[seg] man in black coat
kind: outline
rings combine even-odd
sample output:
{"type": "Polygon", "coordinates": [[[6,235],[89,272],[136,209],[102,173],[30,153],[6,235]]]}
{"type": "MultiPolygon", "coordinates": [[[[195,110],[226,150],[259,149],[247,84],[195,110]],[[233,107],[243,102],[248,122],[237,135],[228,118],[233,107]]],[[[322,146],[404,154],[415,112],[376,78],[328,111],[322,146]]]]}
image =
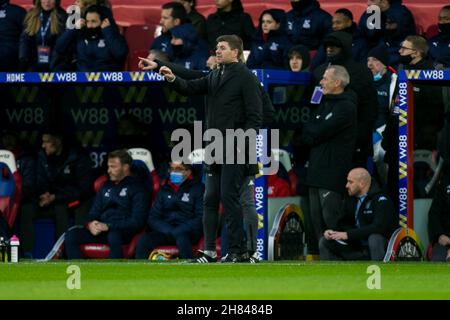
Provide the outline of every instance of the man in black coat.
{"type": "Polygon", "coordinates": [[[321,260],[376,260],[381,261],[384,257],[386,251],[388,240],[393,232],[398,226],[398,219],[392,202],[371,179],[370,174],[364,168],[357,168],[350,171],[348,175],[346,187],[349,195],[343,202],[343,211],[337,230],[329,229],[324,232],[323,236],[320,240],[319,247],[321,260]]]}
{"type": "Polygon", "coordinates": [[[349,76],[344,67],[332,65],[326,70],[320,83],[323,89],[324,96],[320,105],[315,113],[305,125],[299,143],[310,145],[311,149],[307,174],[306,183],[309,187],[310,217],[313,227],[317,243],[326,228],[335,228],[338,220],[338,209],[344,190],[347,172],[351,169],[352,155],[354,149],[356,128],[356,98],[353,92],[344,90],[350,81],[349,76]]]}
{"type": "MultiPolygon", "coordinates": [[[[257,238],[258,220],[256,209],[254,206],[253,185],[249,182],[254,180],[254,173],[248,171],[249,175],[243,185],[245,187],[241,189],[241,201],[243,209],[244,223],[246,231],[247,243],[247,247],[250,257],[250,263],[258,262],[256,257],[255,259],[254,252],[256,249],[257,238]]],[[[151,70],[155,70],[163,66],[169,67],[175,75],[179,76],[185,79],[198,79],[203,77],[207,74],[204,71],[187,69],[179,65],[169,62],[164,62],[158,59],[151,61],[147,59],[143,59],[139,64],[139,68],[146,71],[151,70]]],[[[259,89],[262,96],[263,118],[263,124],[265,127],[270,125],[273,121],[275,110],[272,104],[270,97],[263,87],[259,85],[259,89]]],[[[209,67],[213,70],[218,66],[213,65],[209,67]]],[[[245,63],[241,56],[240,62],[245,63]]]]}
{"type": "MultiPolygon", "coordinates": [[[[227,129],[259,130],[263,120],[263,112],[260,85],[256,78],[246,66],[239,61],[243,51],[242,40],[236,35],[227,35],[217,38],[216,57],[220,67],[199,79],[187,81],[175,76],[169,68],[162,66],[159,71],[165,76],[167,81],[171,82],[175,89],[184,94],[203,94],[207,96],[206,121],[208,129],[215,129],[220,131],[224,138],[227,129]]],[[[249,161],[244,164],[240,164],[225,162],[221,164],[215,161],[208,168],[206,183],[204,222],[205,238],[205,259],[196,262],[215,262],[215,241],[219,202],[222,201],[225,210],[224,215],[229,236],[229,252],[227,262],[239,262],[243,260],[248,260],[244,238],[243,227],[242,207],[239,201],[242,184],[246,175],[249,161]]],[[[223,155],[239,156],[240,150],[235,146],[228,148],[223,147],[223,155]]]]}
{"type": "Polygon", "coordinates": [[[327,62],[316,68],[313,73],[315,83],[318,83],[329,64],[339,65],[345,67],[350,76],[350,80],[349,89],[353,90],[357,96],[357,136],[353,160],[353,167],[366,167],[368,158],[373,155],[373,151],[372,134],[377,113],[378,107],[377,94],[373,85],[372,75],[366,65],[354,61],[352,57],[352,37],[348,32],[338,31],[330,34],[324,39],[324,44],[327,54],[327,62]]]}
{"type": "MultiPolygon", "coordinates": [[[[415,83],[413,88],[414,96],[414,149],[420,149],[435,150],[437,147],[437,137],[444,124],[444,106],[442,92],[442,88],[434,85],[420,84],[415,83]]],[[[400,55],[400,65],[399,69],[410,70],[431,70],[435,69],[432,61],[428,56],[428,48],[427,40],[420,36],[409,36],[405,38],[399,51],[400,55]]]]}
{"type": "Polygon", "coordinates": [[[207,39],[211,50],[215,49],[216,40],[219,36],[226,35],[231,35],[233,34],[238,36],[242,39],[244,47],[248,51],[251,47],[251,42],[253,35],[254,37],[255,29],[251,16],[247,13],[244,10],[241,0],[234,0],[232,1],[216,1],[217,11],[211,14],[207,17],[206,24],[207,39]]]}

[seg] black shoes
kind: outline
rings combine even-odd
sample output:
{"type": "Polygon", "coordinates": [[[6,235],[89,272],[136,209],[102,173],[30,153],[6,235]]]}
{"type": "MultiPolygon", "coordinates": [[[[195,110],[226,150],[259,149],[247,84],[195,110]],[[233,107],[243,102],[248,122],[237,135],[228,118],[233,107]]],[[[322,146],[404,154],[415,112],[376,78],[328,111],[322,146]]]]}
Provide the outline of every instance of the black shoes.
{"type": "Polygon", "coordinates": [[[203,251],[199,250],[199,256],[196,258],[190,261],[190,263],[215,263],[217,262],[217,258],[214,258],[204,253],[203,251]]]}
{"type": "Polygon", "coordinates": [[[253,255],[250,255],[248,252],[242,254],[230,253],[229,253],[222,258],[221,261],[223,263],[258,263],[259,259],[253,255]]]}

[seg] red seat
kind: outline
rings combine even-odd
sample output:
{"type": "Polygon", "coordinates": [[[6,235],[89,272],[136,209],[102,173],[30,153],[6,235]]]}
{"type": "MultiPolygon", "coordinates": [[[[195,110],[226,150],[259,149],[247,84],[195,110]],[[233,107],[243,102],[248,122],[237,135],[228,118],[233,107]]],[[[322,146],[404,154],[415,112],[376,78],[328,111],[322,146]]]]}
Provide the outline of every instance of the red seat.
{"type": "Polygon", "coordinates": [[[22,181],[20,173],[17,169],[14,155],[9,150],[0,150],[0,213],[6,221],[11,229],[12,229],[17,215],[20,202],[22,187],[22,181]]]}
{"type": "Polygon", "coordinates": [[[426,255],[426,259],[429,261],[433,260],[432,259],[432,249],[433,247],[431,243],[430,243],[427,248],[426,255]]]}
{"type": "Polygon", "coordinates": [[[152,189],[152,203],[154,202],[159,191],[160,187],[160,182],[159,177],[156,171],[153,163],[152,156],[149,150],[142,148],[133,148],[128,150],[133,158],[133,163],[138,166],[145,167],[147,171],[150,186],[152,189]]]}
{"type": "MultiPolygon", "coordinates": [[[[110,248],[108,244],[89,243],[87,244],[81,245],[81,253],[84,258],[97,259],[107,259],[109,255],[110,248]]],[[[123,257],[126,259],[129,259],[134,257],[135,252],[138,240],[145,231],[141,231],[141,232],[135,235],[130,242],[130,243],[122,246],[123,257]]]]}
{"type": "Polygon", "coordinates": [[[425,32],[425,35],[427,39],[429,39],[439,34],[439,30],[437,25],[430,25],[425,32]]]}
{"type": "Polygon", "coordinates": [[[297,181],[298,179],[296,174],[293,169],[292,163],[290,155],[287,151],[280,149],[272,149],[272,152],[274,156],[274,159],[280,163],[285,169],[288,175],[291,195],[296,195],[297,181]]]}
{"type": "Polygon", "coordinates": [[[148,49],[136,49],[138,50],[130,51],[127,61],[127,68],[126,66],[127,71],[141,71],[138,66],[139,60],[140,62],[139,57],[144,57],[145,59],[148,55],[149,51],[148,49]]]}
{"type": "Polygon", "coordinates": [[[157,25],[151,24],[144,25],[131,25],[125,29],[124,36],[127,42],[129,49],[129,54],[127,60],[127,70],[132,71],[137,71],[137,63],[133,60],[137,60],[136,53],[147,58],[150,47],[153,42],[155,36],[155,32],[157,25]]]}

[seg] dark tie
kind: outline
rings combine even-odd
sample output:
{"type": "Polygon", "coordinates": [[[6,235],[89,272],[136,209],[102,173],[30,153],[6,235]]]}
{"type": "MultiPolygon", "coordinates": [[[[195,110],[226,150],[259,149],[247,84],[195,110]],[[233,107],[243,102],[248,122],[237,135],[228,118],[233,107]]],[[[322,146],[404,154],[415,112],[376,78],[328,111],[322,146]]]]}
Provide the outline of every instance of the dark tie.
{"type": "Polygon", "coordinates": [[[356,209],[355,214],[355,218],[356,226],[359,228],[360,227],[359,218],[358,212],[362,203],[364,199],[363,197],[358,197],[356,209]]]}

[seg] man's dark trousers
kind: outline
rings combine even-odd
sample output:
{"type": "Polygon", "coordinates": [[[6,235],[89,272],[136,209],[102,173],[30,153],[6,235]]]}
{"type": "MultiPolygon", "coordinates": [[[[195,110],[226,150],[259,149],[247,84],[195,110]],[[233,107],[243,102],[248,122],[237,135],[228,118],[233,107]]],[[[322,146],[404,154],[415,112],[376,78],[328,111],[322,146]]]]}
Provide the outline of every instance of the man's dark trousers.
{"type": "Polygon", "coordinates": [[[123,258],[122,245],[130,242],[135,233],[136,232],[130,232],[114,230],[110,230],[107,232],[103,232],[96,236],[92,235],[90,231],[86,228],[77,228],[75,227],[68,231],[65,236],[65,248],[68,259],[81,259],[83,258],[81,254],[80,245],[88,243],[101,243],[108,244],[110,247],[109,259],[119,259],[123,258]]]}
{"type": "Polygon", "coordinates": [[[246,247],[244,233],[242,208],[240,200],[240,195],[242,184],[245,179],[246,165],[238,164],[223,164],[212,166],[206,176],[206,186],[204,202],[204,214],[203,221],[205,236],[205,243],[204,250],[215,251],[215,241],[217,232],[218,220],[218,210],[220,201],[222,201],[224,208],[224,218],[228,234],[229,244],[228,253],[241,254],[246,251],[246,247]]]}

